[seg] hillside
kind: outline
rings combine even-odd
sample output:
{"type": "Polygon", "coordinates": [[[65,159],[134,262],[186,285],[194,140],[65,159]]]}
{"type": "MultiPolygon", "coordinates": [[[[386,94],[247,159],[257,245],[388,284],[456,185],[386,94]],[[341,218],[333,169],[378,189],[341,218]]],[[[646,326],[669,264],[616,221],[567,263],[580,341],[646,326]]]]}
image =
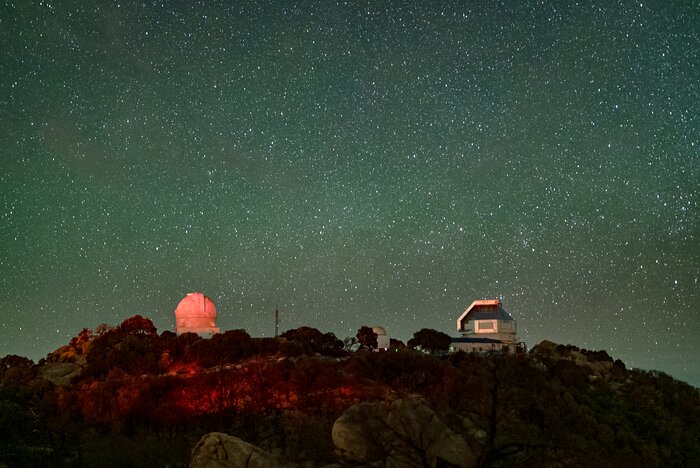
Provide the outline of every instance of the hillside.
{"type": "Polygon", "coordinates": [[[468,466],[694,466],[700,458],[700,397],[697,389],[659,372],[629,370],[602,351],[597,352],[545,342],[520,355],[426,354],[399,346],[388,352],[347,351],[335,337],[304,326],[282,338],[254,339],[242,330],[229,331],[206,341],[194,335],[157,334],[150,320],[136,316],[113,329],[94,334],[87,330],[37,364],[19,356],[7,356],[0,361],[0,462],[10,466],[188,466],[206,466],[206,457],[232,447],[271,463],[310,466],[330,465],[421,466],[432,462],[468,466]]]}

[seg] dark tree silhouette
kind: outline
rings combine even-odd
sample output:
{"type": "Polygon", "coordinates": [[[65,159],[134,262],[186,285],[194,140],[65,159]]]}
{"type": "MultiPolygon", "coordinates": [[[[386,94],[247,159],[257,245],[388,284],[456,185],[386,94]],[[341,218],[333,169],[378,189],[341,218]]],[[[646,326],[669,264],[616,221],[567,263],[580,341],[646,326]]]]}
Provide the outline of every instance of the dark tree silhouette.
{"type": "Polygon", "coordinates": [[[280,336],[286,339],[298,343],[303,347],[306,354],[310,354],[317,353],[329,355],[336,355],[342,352],[343,346],[343,342],[337,338],[334,334],[329,332],[324,334],[318,330],[311,327],[303,326],[296,329],[292,329],[287,331],[280,336]]]}
{"type": "Polygon", "coordinates": [[[98,335],[102,335],[113,329],[114,327],[106,323],[100,323],[95,329],[95,334],[98,335]]]}
{"type": "Polygon", "coordinates": [[[373,329],[367,326],[361,326],[358,330],[356,335],[357,339],[360,344],[361,348],[366,349],[373,349],[377,347],[377,334],[373,330],[373,329]]]}
{"type": "Polygon", "coordinates": [[[412,348],[426,351],[430,353],[445,352],[449,349],[451,342],[451,337],[445,333],[430,329],[424,328],[414,333],[413,337],[408,341],[407,345],[412,348]]]}
{"type": "Polygon", "coordinates": [[[398,339],[391,338],[390,341],[390,348],[393,350],[397,350],[404,349],[407,345],[402,341],[398,339]]]}
{"type": "Polygon", "coordinates": [[[354,351],[356,347],[357,344],[358,346],[358,341],[357,337],[352,336],[354,337],[346,337],[343,341],[343,349],[348,352],[354,351]]]}
{"type": "Polygon", "coordinates": [[[218,355],[220,360],[224,362],[234,362],[252,355],[255,350],[254,341],[246,331],[241,329],[229,330],[221,334],[217,334],[212,337],[210,341],[213,348],[218,355]]]}
{"type": "Polygon", "coordinates": [[[158,363],[161,357],[160,340],[155,327],[150,319],[137,315],[123,321],[119,326],[98,336],[93,341],[87,356],[87,374],[92,376],[105,375],[112,369],[117,368],[130,373],[140,373],[155,372],[158,367],[158,363]]]}
{"type": "Polygon", "coordinates": [[[136,315],[125,320],[117,327],[117,331],[123,334],[130,335],[146,335],[153,336],[157,334],[157,330],[150,319],[137,315],[136,315]]]}

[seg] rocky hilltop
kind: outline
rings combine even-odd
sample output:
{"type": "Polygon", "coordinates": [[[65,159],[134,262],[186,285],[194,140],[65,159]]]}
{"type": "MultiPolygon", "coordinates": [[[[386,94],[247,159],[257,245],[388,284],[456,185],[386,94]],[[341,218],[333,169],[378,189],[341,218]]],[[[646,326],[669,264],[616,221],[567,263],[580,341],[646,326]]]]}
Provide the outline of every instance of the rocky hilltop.
{"type": "Polygon", "coordinates": [[[95,334],[85,332],[37,364],[16,355],[0,359],[0,463],[10,466],[190,466],[198,467],[279,466],[372,466],[376,467],[451,466],[693,466],[700,458],[700,397],[697,389],[664,374],[630,369],[604,352],[544,341],[525,354],[429,354],[396,345],[389,352],[347,351],[335,337],[304,326],[281,338],[256,339],[239,329],[205,340],[191,334],[157,333],[148,319],[135,317],[118,326],[95,334]]]}

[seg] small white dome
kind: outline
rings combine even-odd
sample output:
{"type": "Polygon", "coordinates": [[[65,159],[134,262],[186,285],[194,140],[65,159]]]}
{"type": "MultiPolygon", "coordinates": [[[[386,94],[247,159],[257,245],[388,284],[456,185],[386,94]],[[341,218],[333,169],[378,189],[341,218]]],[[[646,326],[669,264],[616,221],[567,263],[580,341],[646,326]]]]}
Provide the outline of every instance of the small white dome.
{"type": "Polygon", "coordinates": [[[384,327],[380,326],[374,326],[372,329],[378,336],[383,335],[387,335],[387,333],[384,327]]]}

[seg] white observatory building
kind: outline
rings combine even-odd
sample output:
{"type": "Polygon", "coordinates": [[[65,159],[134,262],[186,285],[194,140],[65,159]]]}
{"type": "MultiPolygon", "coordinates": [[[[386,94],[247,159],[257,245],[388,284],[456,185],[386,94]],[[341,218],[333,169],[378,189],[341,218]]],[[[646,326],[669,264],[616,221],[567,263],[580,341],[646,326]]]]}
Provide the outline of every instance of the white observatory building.
{"type": "Polygon", "coordinates": [[[461,336],[452,339],[452,349],[470,352],[514,351],[517,345],[516,322],[503,308],[500,300],[476,300],[467,308],[457,320],[457,329],[461,336]]]}
{"type": "Polygon", "coordinates": [[[381,326],[372,327],[373,332],[377,335],[377,345],[376,350],[383,350],[385,351],[389,349],[390,345],[390,338],[385,328],[381,326]]]}
{"type": "Polygon", "coordinates": [[[215,334],[219,333],[220,329],[215,325],[216,315],[216,310],[213,301],[202,293],[196,292],[192,292],[187,294],[180,302],[175,310],[176,322],[176,334],[193,333],[197,334],[204,338],[210,338],[215,334]]]}

